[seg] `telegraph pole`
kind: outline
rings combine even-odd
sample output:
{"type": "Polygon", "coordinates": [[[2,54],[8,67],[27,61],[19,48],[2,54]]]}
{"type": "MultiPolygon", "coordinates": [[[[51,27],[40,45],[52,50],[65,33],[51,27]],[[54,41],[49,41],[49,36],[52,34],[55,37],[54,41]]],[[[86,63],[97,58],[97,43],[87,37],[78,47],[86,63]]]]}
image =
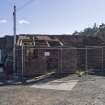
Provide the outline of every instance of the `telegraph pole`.
{"type": "Polygon", "coordinates": [[[13,36],[14,34],[13,39],[13,75],[15,79],[16,73],[16,9],[15,0],[14,0],[13,13],[13,36]]]}

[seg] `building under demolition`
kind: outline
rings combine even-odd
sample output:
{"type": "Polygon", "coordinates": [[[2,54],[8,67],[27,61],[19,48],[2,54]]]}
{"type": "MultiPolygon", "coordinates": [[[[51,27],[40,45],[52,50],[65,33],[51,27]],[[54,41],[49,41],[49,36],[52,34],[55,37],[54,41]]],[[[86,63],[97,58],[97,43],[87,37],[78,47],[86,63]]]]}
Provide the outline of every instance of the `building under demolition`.
{"type": "MultiPolygon", "coordinates": [[[[18,35],[16,39],[16,71],[15,71],[17,75],[31,76],[39,74],[44,74],[44,73],[53,71],[57,73],[76,73],[74,72],[78,69],[104,69],[105,65],[105,53],[104,55],[105,50],[104,45],[105,45],[104,41],[98,38],[88,37],[77,36],[63,35],[18,35]]],[[[3,38],[0,38],[1,59],[1,61],[4,65],[5,63],[5,71],[7,75],[9,74],[10,76],[13,72],[13,68],[12,70],[13,64],[13,37],[11,36],[7,36],[3,38]]]]}

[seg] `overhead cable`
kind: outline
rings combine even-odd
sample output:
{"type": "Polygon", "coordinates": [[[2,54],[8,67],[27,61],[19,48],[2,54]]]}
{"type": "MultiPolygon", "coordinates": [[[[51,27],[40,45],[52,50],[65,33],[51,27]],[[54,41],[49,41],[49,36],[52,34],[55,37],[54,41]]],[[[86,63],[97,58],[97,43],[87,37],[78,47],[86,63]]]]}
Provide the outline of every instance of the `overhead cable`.
{"type": "Polygon", "coordinates": [[[28,0],[28,1],[18,8],[17,7],[17,12],[23,9],[32,3],[36,1],[37,0],[28,0]]]}

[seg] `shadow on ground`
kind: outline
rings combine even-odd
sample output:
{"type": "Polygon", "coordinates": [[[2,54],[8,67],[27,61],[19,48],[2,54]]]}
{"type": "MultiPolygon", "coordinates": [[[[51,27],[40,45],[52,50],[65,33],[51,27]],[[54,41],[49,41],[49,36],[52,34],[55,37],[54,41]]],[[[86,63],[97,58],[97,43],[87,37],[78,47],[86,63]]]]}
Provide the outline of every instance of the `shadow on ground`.
{"type": "Polygon", "coordinates": [[[53,74],[51,75],[50,75],[46,77],[40,79],[40,77],[38,80],[36,79],[25,77],[23,78],[19,77],[21,78],[17,78],[9,80],[5,80],[3,76],[0,76],[0,86],[4,86],[13,85],[32,85],[36,83],[45,83],[55,80],[61,79],[71,75],[73,74],[59,74],[61,75],[57,74],[53,74]]]}
{"type": "MultiPolygon", "coordinates": [[[[13,77],[11,80],[7,80],[4,78],[4,74],[0,73],[0,86],[16,85],[31,85],[39,83],[46,83],[56,80],[65,78],[69,76],[70,81],[71,80],[76,79],[81,79],[81,77],[78,77],[76,74],[74,77],[74,74],[56,74],[54,73],[46,77],[46,76],[43,78],[37,79],[33,78],[35,79],[27,77],[22,78],[20,77],[14,79],[13,77]]],[[[87,73],[92,76],[93,75],[97,76],[101,76],[105,77],[105,71],[101,71],[101,72],[98,70],[96,70],[92,72],[87,73]]]]}

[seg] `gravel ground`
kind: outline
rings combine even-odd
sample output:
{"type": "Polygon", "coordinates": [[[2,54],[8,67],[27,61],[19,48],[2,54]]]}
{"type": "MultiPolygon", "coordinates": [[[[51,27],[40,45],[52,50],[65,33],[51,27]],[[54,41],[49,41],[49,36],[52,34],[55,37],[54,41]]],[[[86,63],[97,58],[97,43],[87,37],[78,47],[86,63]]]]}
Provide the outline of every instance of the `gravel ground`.
{"type": "MultiPolygon", "coordinates": [[[[87,78],[89,79],[84,78],[80,79],[80,80],[76,86],[74,87],[72,91],[62,91],[52,90],[40,89],[32,88],[28,85],[29,86],[1,86],[0,89],[0,105],[105,105],[105,77],[91,76],[87,78]]],[[[72,78],[69,76],[62,79],[61,80],[69,80],[72,78]]]]}

